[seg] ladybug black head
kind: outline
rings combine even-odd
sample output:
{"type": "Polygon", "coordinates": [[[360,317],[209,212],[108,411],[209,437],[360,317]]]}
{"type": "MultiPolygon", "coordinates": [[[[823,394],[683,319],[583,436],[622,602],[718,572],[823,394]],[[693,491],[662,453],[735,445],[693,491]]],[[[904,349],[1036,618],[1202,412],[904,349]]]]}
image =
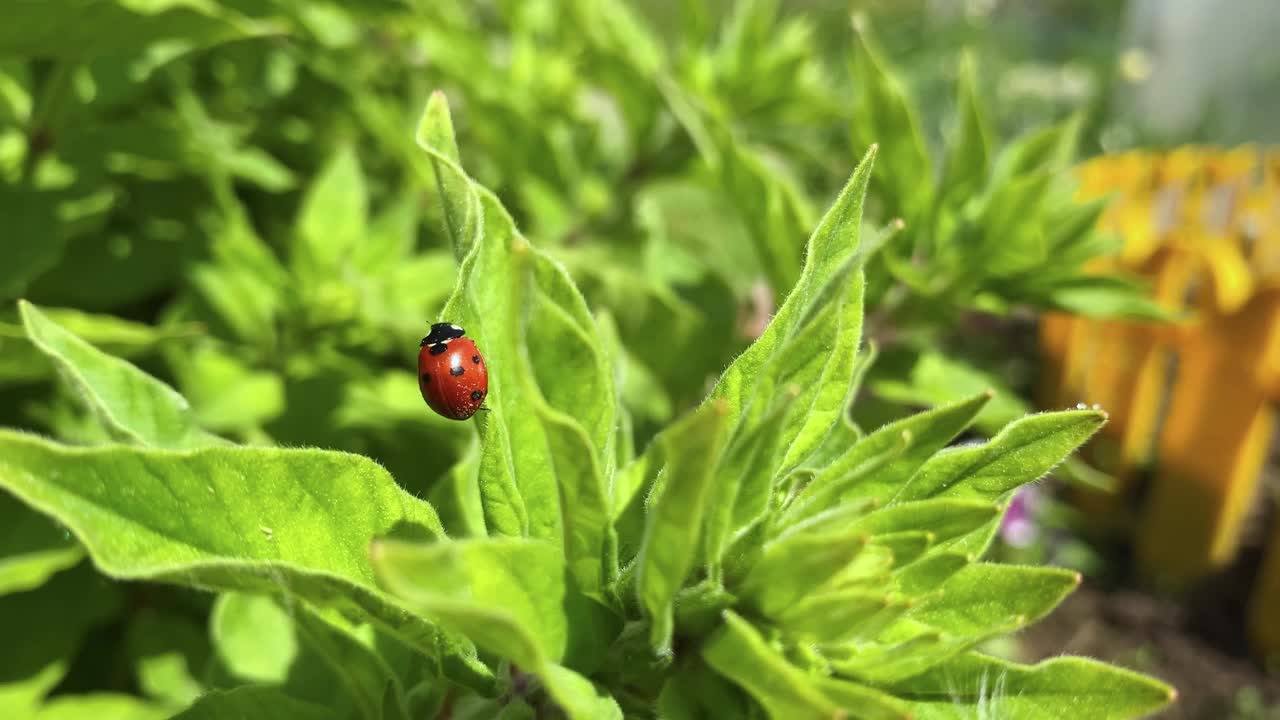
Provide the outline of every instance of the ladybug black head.
{"type": "Polygon", "coordinates": [[[428,335],[422,339],[420,346],[425,346],[454,339],[459,338],[465,335],[465,330],[461,327],[455,324],[449,323],[434,323],[428,335]]]}

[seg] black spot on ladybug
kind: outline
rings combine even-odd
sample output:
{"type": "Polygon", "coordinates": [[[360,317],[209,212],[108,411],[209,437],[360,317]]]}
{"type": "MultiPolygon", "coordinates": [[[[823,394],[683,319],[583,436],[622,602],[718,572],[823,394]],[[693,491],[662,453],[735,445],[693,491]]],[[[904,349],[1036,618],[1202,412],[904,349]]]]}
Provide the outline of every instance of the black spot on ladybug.
{"type": "Polygon", "coordinates": [[[465,369],[462,365],[458,365],[450,368],[450,375],[455,376],[459,376],[464,375],[465,369]]]}
{"type": "Polygon", "coordinates": [[[447,344],[440,342],[442,343],[437,343],[430,346],[429,351],[430,355],[438,355],[443,353],[447,351],[447,344]]]}
{"type": "Polygon", "coordinates": [[[480,355],[473,355],[472,358],[472,362],[475,364],[479,364],[481,360],[479,356],[480,355]]]}
{"type": "Polygon", "coordinates": [[[424,383],[429,383],[431,378],[429,374],[427,373],[423,373],[421,377],[421,381],[424,383]]]}
{"type": "Polygon", "coordinates": [[[484,392],[480,390],[473,390],[470,395],[472,401],[478,401],[482,399],[484,395],[484,392]]]}

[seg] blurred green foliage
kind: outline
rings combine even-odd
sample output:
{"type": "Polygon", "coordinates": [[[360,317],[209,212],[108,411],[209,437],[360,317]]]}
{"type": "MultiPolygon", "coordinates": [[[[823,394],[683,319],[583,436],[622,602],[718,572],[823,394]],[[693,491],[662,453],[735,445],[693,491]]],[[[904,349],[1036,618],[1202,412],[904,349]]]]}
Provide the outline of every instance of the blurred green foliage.
{"type": "MultiPolygon", "coordinates": [[[[415,339],[443,302],[453,268],[423,160],[411,151],[408,129],[428,90],[444,89],[460,110],[468,167],[503,198],[523,230],[564,263],[596,309],[610,312],[625,349],[625,396],[642,443],[659,424],[703,395],[708,380],[743,348],[797,277],[805,234],[856,158],[873,141],[885,148],[872,202],[880,223],[907,221],[871,266],[872,337],[885,351],[875,371],[909,383],[920,353],[953,341],[974,309],[1003,315],[1020,306],[1125,307],[1134,297],[1122,282],[1081,276],[1079,266],[1103,247],[1089,229],[1098,207],[1071,204],[1070,166],[1078,122],[1037,130],[999,151],[974,61],[962,58],[948,134],[927,134],[919,103],[876,44],[866,21],[832,48],[829,6],[812,15],[782,11],[774,0],[738,2],[723,16],[699,3],[684,3],[657,27],[625,3],[591,2],[364,2],[94,3],[111,39],[82,38],[84,22],[57,3],[19,4],[10,36],[0,39],[0,79],[7,130],[0,136],[1,205],[7,217],[3,294],[103,315],[82,317],[86,339],[107,344],[130,318],[129,353],[176,383],[209,429],[258,442],[311,443],[371,453],[426,488],[459,456],[457,450],[425,465],[413,450],[422,443],[459,448],[467,436],[449,423],[423,418],[405,374],[415,339]]],[[[32,363],[13,362],[0,381],[12,388],[7,419],[67,435],[77,422],[65,395],[32,388],[32,363]]],[[[949,401],[915,382],[919,402],[949,401]]]]}

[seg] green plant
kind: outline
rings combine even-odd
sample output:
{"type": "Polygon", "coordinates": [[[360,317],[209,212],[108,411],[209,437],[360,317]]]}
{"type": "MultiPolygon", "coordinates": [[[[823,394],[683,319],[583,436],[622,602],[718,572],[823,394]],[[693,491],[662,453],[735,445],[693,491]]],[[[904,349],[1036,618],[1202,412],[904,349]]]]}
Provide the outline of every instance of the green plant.
{"type": "MultiPolygon", "coordinates": [[[[0,211],[12,220],[4,237],[0,296],[96,313],[83,326],[92,334],[121,316],[153,326],[131,356],[182,390],[208,427],[250,443],[314,443],[375,456],[417,491],[428,492],[449,462],[416,468],[412,448],[429,441],[451,460],[461,457],[466,440],[447,423],[425,424],[408,405],[397,353],[414,339],[416,317],[437,314],[449,285],[421,280],[454,272],[455,262],[438,233],[440,207],[421,192],[425,160],[413,153],[407,132],[430,88],[442,86],[467,113],[458,135],[473,149],[468,168],[499,196],[521,227],[572,274],[591,308],[609,311],[622,346],[623,394],[640,443],[703,396],[707,385],[759,330],[736,332],[738,315],[767,316],[801,272],[802,239],[845,178],[848,161],[879,141],[887,152],[867,209],[883,225],[901,217],[907,224],[867,266],[869,334],[883,350],[867,385],[892,406],[878,416],[863,402],[861,420],[874,426],[914,406],[959,400],[972,387],[1023,386],[1026,352],[994,352],[962,342],[974,316],[1005,321],[1024,307],[1088,306],[1099,312],[1135,307],[1126,284],[1079,275],[1078,264],[1103,246],[1086,228],[1097,208],[1069,203],[1070,133],[1059,127],[1034,133],[1004,153],[990,125],[998,119],[965,64],[954,115],[965,120],[936,154],[940,93],[911,92],[868,41],[850,58],[843,10],[796,14],[775,0],[742,0],[720,13],[694,1],[671,23],[621,0],[273,2],[107,3],[96,21],[110,24],[113,42],[87,43],[72,1],[19,4],[0,43],[0,211]],[[659,332],[686,349],[677,355],[648,340],[659,332]],[[330,228],[346,240],[316,253],[330,228]]],[[[0,403],[5,420],[71,439],[79,430],[66,395],[47,385],[0,403]]],[[[979,419],[982,432],[993,431],[1026,409],[1004,392],[979,419]]],[[[32,385],[28,372],[0,367],[0,387],[32,385]]]]}
{"type": "MultiPolygon", "coordinates": [[[[106,576],[220,592],[211,617],[215,671],[196,673],[200,652],[158,618],[137,633],[141,683],[151,698],[62,695],[40,707],[41,716],[115,706],[142,716],[404,717],[555,717],[1029,717],[1129,718],[1159,709],[1174,697],[1170,688],[1136,674],[1077,657],[1019,666],[976,653],[974,645],[1038,620],[1079,583],[1074,572],[978,562],[1014,489],[1048,471],[1103,424],[1101,412],[1075,411],[1022,417],[985,444],[944,450],[990,400],[988,393],[899,421],[864,436],[846,418],[858,384],[866,244],[860,239],[862,205],[876,152],[869,152],[810,238],[799,279],[768,328],[722,375],[708,398],[635,453],[616,380],[619,362],[608,319],[593,317],[566,271],[520,234],[498,198],[464,172],[444,97],[430,100],[417,135],[434,173],[460,274],[443,313],[464,325],[485,351],[490,370],[490,411],[477,421],[477,440],[449,478],[438,509],[406,492],[369,458],[342,452],[235,445],[203,430],[181,396],[135,366],[96,350],[28,303],[19,308],[28,337],[72,385],[104,442],[76,448],[22,432],[0,431],[0,487],[67,528],[106,576]]],[[[33,711],[67,669],[56,640],[92,623],[97,604],[71,602],[77,592],[120,592],[81,569],[57,572],[75,559],[76,543],[11,502],[0,509],[26,521],[9,541],[22,548],[23,592],[0,596],[0,621],[18,633],[42,614],[60,620],[53,644],[31,641],[9,661],[37,672],[0,692],[14,714],[33,711]]]]}

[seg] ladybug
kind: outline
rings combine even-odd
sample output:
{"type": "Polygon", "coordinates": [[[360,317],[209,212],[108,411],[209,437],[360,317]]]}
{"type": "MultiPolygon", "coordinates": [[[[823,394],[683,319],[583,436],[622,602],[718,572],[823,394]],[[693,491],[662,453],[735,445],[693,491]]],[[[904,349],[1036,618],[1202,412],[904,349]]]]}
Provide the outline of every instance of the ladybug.
{"type": "Polygon", "coordinates": [[[418,362],[418,376],[421,394],[430,408],[443,417],[455,420],[466,420],[479,409],[488,392],[488,378],[486,365],[473,341],[464,337],[465,329],[452,323],[435,323],[426,337],[421,340],[418,362]]]}

